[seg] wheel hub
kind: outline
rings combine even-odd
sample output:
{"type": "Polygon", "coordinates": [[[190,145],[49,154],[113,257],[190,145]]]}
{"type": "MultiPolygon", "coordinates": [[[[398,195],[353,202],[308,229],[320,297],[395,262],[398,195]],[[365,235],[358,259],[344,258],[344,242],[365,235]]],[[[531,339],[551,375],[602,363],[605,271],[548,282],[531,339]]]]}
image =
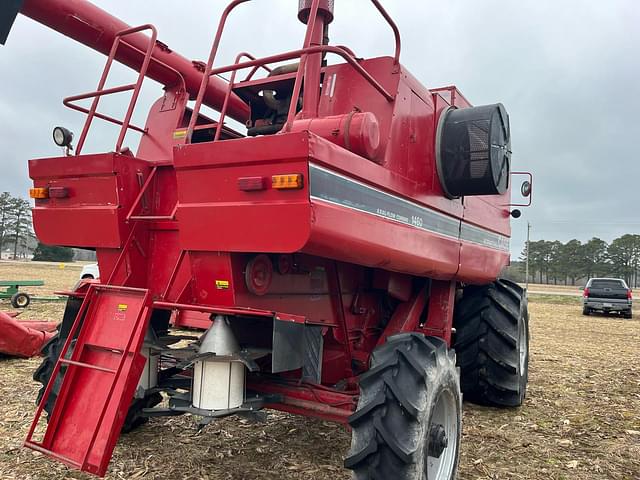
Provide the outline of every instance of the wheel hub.
{"type": "Polygon", "coordinates": [[[527,345],[528,341],[526,327],[524,324],[520,326],[519,335],[519,342],[518,340],[519,348],[519,356],[520,376],[524,375],[526,369],[527,363],[527,354],[528,350],[527,345]]]}
{"type": "Polygon", "coordinates": [[[446,431],[443,425],[439,424],[433,424],[430,428],[429,435],[428,454],[430,457],[439,458],[448,445],[448,440],[447,436],[446,431]]]}

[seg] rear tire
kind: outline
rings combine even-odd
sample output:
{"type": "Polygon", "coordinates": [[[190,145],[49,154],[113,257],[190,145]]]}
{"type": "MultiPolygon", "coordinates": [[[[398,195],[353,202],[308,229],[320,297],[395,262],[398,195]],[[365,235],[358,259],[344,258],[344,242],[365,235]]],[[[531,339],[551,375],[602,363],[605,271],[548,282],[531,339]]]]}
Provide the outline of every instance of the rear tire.
{"type": "Polygon", "coordinates": [[[505,280],[499,280],[491,284],[483,286],[470,286],[465,288],[461,299],[456,305],[454,315],[454,324],[456,331],[454,347],[456,351],[461,372],[461,386],[465,399],[478,404],[501,407],[519,407],[525,399],[528,378],[529,342],[528,313],[526,291],[515,283],[505,280]]]}
{"type": "Polygon", "coordinates": [[[590,315],[591,311],[589,308],[585,307],[584,306],[582,313],[583,315],[588,316],[590,315]]]}
{"type": "Polygon", "coordinates": [[[352,430],[351,450],[345,461],[345,467],[353,470],[353,478],[359,480],[389,479],[398,480],[450,480],[455,478],[458,464],[462,413],[459,373],[455,365],[455,352],[449,349],[442,339],[424,336],[416,333],[394,335],[373,352],[370,370],[360,377],[360,397],[357,410],[349,419],[352,430]]]}
{"type": "Polygon", "coordinates": [[[625,313],[624,318],[628,319],[632,319],[633,317],[632,311],[630,311],[625,313]]]}

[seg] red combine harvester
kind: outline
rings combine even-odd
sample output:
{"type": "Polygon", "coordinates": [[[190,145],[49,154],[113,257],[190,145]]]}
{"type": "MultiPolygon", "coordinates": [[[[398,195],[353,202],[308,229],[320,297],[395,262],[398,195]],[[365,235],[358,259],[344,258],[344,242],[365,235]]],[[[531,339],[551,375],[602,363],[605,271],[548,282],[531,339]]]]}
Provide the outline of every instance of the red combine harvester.
{"type": "MultiPolygon", "coordinates": [[[[299,0],[298,18],[307,25],[303,48],[260,59],[241,52],[232,65],[218,66],[215,61],[228,14],[246,0],[234,0],[224,11],[207,64],[186,60],[158,40],[153,25],[131,28],[84,0],[28,0],[6,2],[2,38],[19,12],[109,56],[96,91],[65,99],[65,104],[88,115],[72,155],[70,131],[55,128],[54,141],[68,150],[64,157],[30,160],[35,230],[43,243],[96,249],[102,283],[87,283],[70,293],[57,341],[48,343],[45,360],[34,376],[44,385],[26,445],[83,471],[104,475],[120,432],[131,430],[153,416],[192,414],[205,424],[219,417],[270,408],[349,424],[354,436],[345,463],[357,479],[451,479],[457,471],[461,430],[461,398],[489,405],[512,407],[524,402],[528,367],[528,320],[526,294],[517,284],[498,279],[509,258],[511,204],[510,133],[508,116],[502,104],[473,107],[455,87],[426,89],[400,63],[400,32],[378,0],[370,0],[396,36],[394,56],[360,60],[349,47],[329,45],[329,27],[334,17],[334,0],[299,0]],[[82,153],[91,124],[98,118],[122,126],[112,153],[82,153]],[[144,76],[164,84],[164,92],[150,110],[144,127],[130,123],[144,76]],[[107,95],[127,91],[133,94],[124,119],[120,120],[97,111],[107,95]],[[135,83],[105,89],[109,69],[115,60],[140,72],[135,83]],[[123,145],[130,129],[142,134],[136,153],[123,145]],[[35,435],[44,410],[49,418],[45,434],[35,435]],[[216,121],[200,112],[203,104],[220,112],[216,121]],[[246,133],[230,128],[227,117],[246,124],[246,133]],[[201,336],[176,335],[179,328],[199,329],[201,336]],[[89,109],[75,103],[92,98],[89,109]]],[[[526,181],[521,190],[528,197],[531,183],[526,181]]]]}

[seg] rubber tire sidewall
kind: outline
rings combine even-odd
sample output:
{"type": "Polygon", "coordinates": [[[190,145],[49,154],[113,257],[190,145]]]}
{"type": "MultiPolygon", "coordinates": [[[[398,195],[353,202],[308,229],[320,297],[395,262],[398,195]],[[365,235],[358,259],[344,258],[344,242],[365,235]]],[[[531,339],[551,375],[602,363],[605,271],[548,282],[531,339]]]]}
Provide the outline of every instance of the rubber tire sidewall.
{"type": "MultiPolygon", "coordinates": [[[[460,449],[462,437],[462,395],[459,390],[458,380],[454,376],[459,374],[454,373],[450,370],[439,370],[440,381],[436,382],[437,388],[427,389],[428,393],[426,401],[426,409],[429,413],[426,422],[423,422],[422,435],[426,437],[421,440],[424,447],[422,454],[422,458],[419,458],[417,463],[424,465],[425,471],[423,480],[440,480],[427,477],[427,464],[428,458],[427,453],[429,445],[428,439],[429,431],[429,426],[431,425],[435,408],[436,402],[440,394],[448,390],[455,400],[458,420],[457,423],[457,438],[454,465],[451,475],[448,480],[452,480],[456,478],[460,460],[460,449]]],[[[429,379],[431,385],[434,385],[433,379],[429,379]]]]}
{"type": "Polygon", "coordinates": [[[31,298],[30,297],[27,293],[21,292],[16,292],[11,298],[11,305],[15,308],[25,308],[29,306],[31,302],[31,298]],[[19,297],[20,298],[24,298],[26,303],[24,305],[20,305],[18,302],[19,297]]]}
{"type": "Polygon", "coordinates": [[[527,291],[524,289],[522,296],[520,317],[518,320],[518,352],[519,356],[522,348],[520,341],[520,329],[524,328],[525,330],[526,347],[525,366],[524,372],[522,372],[520,361],[518,364],[518,370],[520,385],[520,392],[521,404],[523,403],[526,397],[526,393],[528,382],[528,375],[530,355],[530,332],[529,323],[528,302],[527,291]]]}

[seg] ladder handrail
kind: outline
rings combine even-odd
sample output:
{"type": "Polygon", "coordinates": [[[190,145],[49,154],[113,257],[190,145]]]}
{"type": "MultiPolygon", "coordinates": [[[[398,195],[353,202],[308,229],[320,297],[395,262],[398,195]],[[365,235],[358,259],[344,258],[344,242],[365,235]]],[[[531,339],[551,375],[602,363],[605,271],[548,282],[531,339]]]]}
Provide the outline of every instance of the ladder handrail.
{"type": "Polygon", "coordinates": [[[134,215],[134,213],[147,191],[160,166],[153,166],[149,175],[145,181],[127,214],[126,219],[127,223],[132,220],[135,221],[145,220],[156,221],[165,220],[170,221],[175,220],[178,205],[177,201],[173,208],[170,215],[157,215],[153,216],[143,215],[134,215]]]}
{"type": "Polygon", "coordinates": [[[149,67],[152,61],[176,74],[177,81],[184,87],[185,83],[183,76],[176,70],[165,63],[153,57],[153,51],[157,43],[157,29],[149,23],[117,32],[96,91],[68,97],[63,100],[64,105],[74,110],[87,114],[87,118],[77,144],[75,155],[80,155],[94,117],[122,126],[115,147],[115,152],[120,153],[127,131],[131,129],[143,134],[147,134],[147,129],[139,127],[130,123],[140,92],[142,85],[149,67]],[[118,49],[121,44],[144,56],[138,77],[135,83],[120,86],[106,89],[104,87],[109,74],[118,49]],[[120,120],[96,111],[101,97],[111,94],[124,92],[125,91],[133,91],[124,119],[120,120]],[[146,52],[123,40],[126,36],[138,33],[145,30],[151,30],[151,36],[146,52]],[[89,109],[75,104],[75,102],[93,97],[93,101],[89,109]]]}
{"type": "MultiPolygon", "coordinates": [[[[251,59],[245,62],[239,62],[239,58],[246,55],[240,54],[236,59],[236,63],[223,67],[216,68],[211,70],[211,75],[223,73],[232,72],[227,93],[222,107],[214,141],[219,140],[221,128],[225,118],[227,107],[233,88],[241,85],[248,80],[246,78],[243,82],[235,83],[235,78],[237,71],[245,68],[254,67],[252,73],[258,68],[263,67],[267,64],[298,58],[315,53],[332,53],[343,57],[347,62],[351,66],[367,80],[386,100],[390,102],[396,97],[389,92],[365,69],[360,65],[355,57],[346,48],[335,46],[323,45],[304,48],[266,57],[255,59],[251,59]]],[[[287,120],[288,126],[293,120],[290,114],[287,120]]],[[[276,80],[279,76],[275,76],[271,79],[276,80]]],[[[190,138],[188,132],[186,138],[190,138]]],[[[246,77],[250,79],[252,75],[246,77]]]]}
{"type": "MultiPolygon", "coordinates": [[[[314,25],[318,12],[319,0],[312,0],[310,15],[307,21],[307,28],[303,48],[295,51],[296,55],[281,59],[283,60],[300,57],[301,59],[294,87],[294,95],[299,94],[305,74],[304,68],[308,54],[323,52],[334,53],[340,55],[362,75],[380,93],[390,102],[396,98],[388,92],[360,65],[350,49],[342,47],[333,47],[325,46],[311,47],[310,40],[314,25]],[[324,47],[328,50],[317,49],[315,48],[324,47]]],[[[213,70],[213,64],[217,55],[223,31],[230,13],[238,6],[252,0],[235,0],[228,4],[221,16],[207,63],[204,70],[203,77],[186,134],[186,142],[190,143],[209,79],[211,75],[232,71],[238,71],[237,63],[213,70]]],[[[383,8],[379,0],[370,0],[376,8],[390,26],[393,31],[395,39],[394,66],[398,68],[401,49],[401,41],[399,29],[387,11],[383,8]]],[[[245,62],[239,65],[256,67],[263,66],[276,60],[268,60],[283,54],[252,60],[256,63],[245,62]]],[[[292,100],[285,130],[290,128],[295,114],[295,104],[292,100]]],[[[229,90],[232,90],[232,80],[229,84],[229,90]]],[[[222,115],[219,124],[223,123],[222,115]]],[[[226,97],[224,103],[228,103],[226,97]]],[[[218,131],[215,137],[219,137],[218,131]]],[[[251,71],[250,76],[255,72],[251,71]]]]}
{"type": "MultiPolygon", "coordinates": [[[[95,293],[92,284],[84,299],[71,327],[69,334],[63,345],[58,358],[54,366],[50,379],[55,379],[59,373],[62,364],[59,359],[64,359],[73,340],[73,337],[80,323],[80,320],[84,315],[88,308],[95,293]]],[[[38,424],[43,411],[54,385],[55,381],[49,381],[46,387],[40,402],[37,407],[36,412],[25,441],[25,444],[34,444],[39,445],[39,443],[32,441],[33,435],[38,424]]]]}

